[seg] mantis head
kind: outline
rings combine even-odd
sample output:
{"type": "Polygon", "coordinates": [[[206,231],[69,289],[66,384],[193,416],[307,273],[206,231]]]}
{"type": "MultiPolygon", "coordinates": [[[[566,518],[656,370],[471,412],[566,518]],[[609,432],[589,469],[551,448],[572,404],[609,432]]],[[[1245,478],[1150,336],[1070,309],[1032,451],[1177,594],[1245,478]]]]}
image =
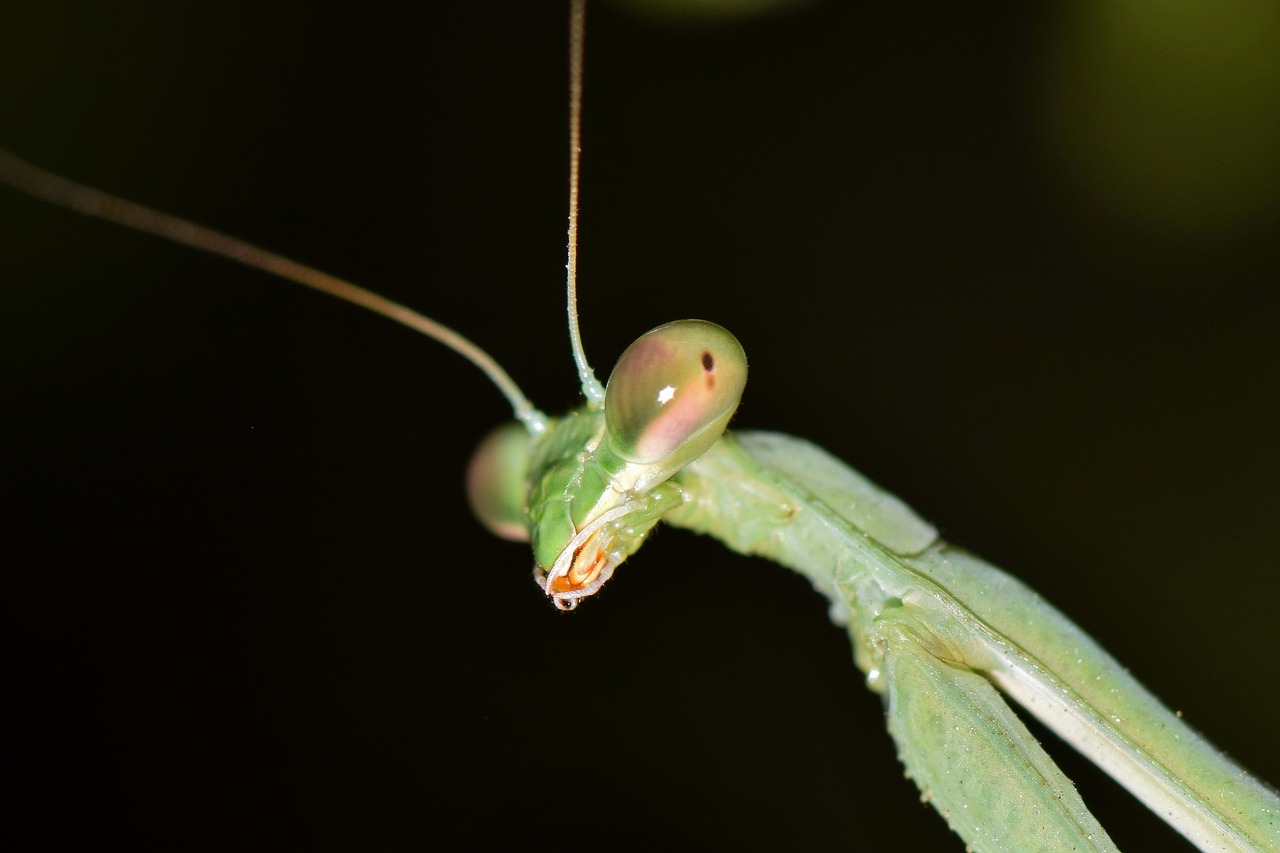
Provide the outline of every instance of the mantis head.
{"type": "Polygon", "coordinates": [[[662,515],[684,498],[671,478],[719,440],[739,403],[746,381],[746,356],[737,339],[725,329],[708,321],[684,320],[663,325],[641,336],[624,351],[607,382],[603,408],[587,406],[551,423],[545,431],[532,436],[514,422],[498,428],[482,441],[468,470],[468,496],[475,515],[496,536],[532,543],[538,582],[557,606],[567,610],[599,589],[623,560],[637,549],[662,515]]]}

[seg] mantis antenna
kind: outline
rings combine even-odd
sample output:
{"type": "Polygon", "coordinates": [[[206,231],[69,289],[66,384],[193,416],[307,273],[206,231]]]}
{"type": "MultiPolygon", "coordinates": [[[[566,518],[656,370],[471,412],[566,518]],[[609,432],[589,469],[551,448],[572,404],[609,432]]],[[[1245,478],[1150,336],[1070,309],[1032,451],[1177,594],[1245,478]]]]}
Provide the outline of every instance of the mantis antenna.
{"type": "Polygon", "coordinates": [[[589,366],[582,343],[577,304],[577,289],[576,284],[579,181],[581,152],[581,109],[583,85],[583,65],[585,26],[585,0],[573,0],[570,12],[570,95],[569,136],[570,178],[567,243],[566,287],[568,323],[574,361],[577,368],[583,394],[590,409],[598,409],[603,405],[604,389],[589,366]]]}
{"type": "MultiPolygon", "coordinates": [[[[487,352],[456,331],[420,313],[352,283],[221,232],[62,177],[30,163],[0,148],[0,182],[53,204],[217,255],[357,305],[415,330],[445,345],[478,367],[508,400],[515,416],[530,433],[537,434],[546,429],[547,417],[530,402],[511,377],[487,352]]],[[[570,183],[566,270],[567,314],[573,356],[586,402],[592,410],[603,406],[604,388],[589,366],[582,343],[577,305],[576,271],[583,66],[585,31],[585,0],[572,0],[570,15],[570,183]]]]}
{"type": "Polygon", "coordinates": [[[534,407],[511,377],[487,352],[454,330],[426,316],[364,288],[223,233],[53,174],[0,149],[0,182],[33,196],[85,215],[96,217],[229,259],[364,308],[417,331],[445,345],[478,367],[508,400],[517,419],[534,435],[546,429],[547,416],[534,407]]]}

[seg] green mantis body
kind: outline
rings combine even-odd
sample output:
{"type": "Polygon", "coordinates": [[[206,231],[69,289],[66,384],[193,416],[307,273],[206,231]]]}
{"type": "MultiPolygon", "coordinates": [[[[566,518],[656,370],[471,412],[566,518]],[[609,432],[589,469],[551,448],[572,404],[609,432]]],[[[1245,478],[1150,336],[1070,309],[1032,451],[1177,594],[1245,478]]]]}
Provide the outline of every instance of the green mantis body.
{"type": "Polygon", "coordinates": [[[709,531],[738,551],[766,555],[807,575],[832,599],[837,618],[848,622],[856,653],[872,688],[887,694],[890,725],[909,773],[956,830],[976,849],[1113,849],[1070,785],[998,697],[993,684],[1122,780],[1155,811],[1175,818],[1185,835],[1204,849],[1270,849],[1280,844],[1277,797],[1168,712],[1093,641],[1029,589],[984,562],[944,542],[906,508],[815,447],[779,434],[747,433],[710,451],[682,476],[697,495],[671,522],[709,531]],[[742,516],[773,521],[743,524],[742,516]]]}
{"type": "MultiPolygon", "coordinates": [[[[105,722],[144,720],[162,736],[124,738],[129,725],[49,725],[49,741],[75,745],[64,764],[170,804],[175,826],[228,820],[331,838],[379,827],[385,835],[528,843],[551,838],[683,840],[692,847],[955,843],[912,794],[887,738],[879,699],[865,695],[839,632],[814,628],[823,608],[806,584],[759,563],[725,557],[715,543],[671,533],[660,537],[614,581],[613,591],[569,620],[536,606],[524,559],[470,527],[456,490],[460,461],[501,404],[477,391],[473,376],[381,323],[322,301],[246,281],[244,273],[5,198],[17,230],[5,264],[23,446],[42,450],[17,479],[37,516],[62,532],[63,552],[36,546],[29,564],[62,581],[15,623],[55,654],[67,702],[30,699],[35,712],[80,707],[93,698],[105,722]],[[563,791],[581,792],[582,808],[552,810],[563,791]],[[576,720],[573,739],[555,737],[555,724],[576,720]]],[[[1175,263],[1161,287],[1135,275],[1132,290],[1051,274],[1005,233],[976,255],[964,221],[999,204],[982,190],[993,173],[964,135],[922,121],[919,145],[902,146],[913,115],[868,95],[866,74],[839,75],[837,56],[868,56],[862,42],[770,77],[758,51],[664,64],[635,53],[663,35],[645,31],[632,48],[601,8],[589,90],[618,107],[589,113],[588,344],[604,363],[639,331],[682,313],[722,320],[744,340],[753,355],[753,379],[741,420],[805,435],[906,496],[949,535],[1010,568],[1085,627],[1198,727],[1264,777],[1277,777],[1270,718],[1274,416],[1262,402],[1276,356],[1247,275],[1228,276],[1235,290],[1192,291],[1175,263]],[[775,229],[789,267],[764,267],[777,299],[747,284],[775,229]],[[689,191],[679,169],[703,170],[727,144],[756,169],[706,173],[689,191]],[[708,113],[689,93],[710,90],[728,116],[719,135],[690,119],[708,113]],[[769,92],[802,92],[826,108],[778,112],[769,92]],[[733,66],[761,86],[725,93],[722,74],[733,66]],[[1028,281],[1050,288],[1047,303],[1027,296],[1028,281]]],[[[265,48],[224,43],[204,64],[243,63],[247,82],[206,100],[185,124],[207,123],[211,151],[148,119],[167,110],[170,73],[139,73],[121,89],[155,80],[147,98],[103,101],[102,82],[78,101],[53,88],[40,111],[87,102],[134,131],[73,135],[56,126],[20,148],[41,161],[340,270],[430,309],[489,343],[539,401],[568,401],[556,290],[564,179],[546,164],[559,162],[563,102],[562,22],[547,25],[545,94],[527,98],[529,22],[465,42],[475,56],[449,77],[388,104],[387,116],[424,116],[398,150],[367,148],[394,135],[345,104],[281,93],[265,48]],[[336,116],[359,114],[364,142],[323,152],[293,179],[279,164],[309,158],[336,116]],[[245,123],[281,105],[308,117],[309,135],[259,159],[244,155],[299,120],[245,123]],[[500,302],[476,313],[476,292],[509,281],[500,302]],[[477,147],[477,140],[528,140],[547,149],[477,147]],[[435,88],[470,87],[465,110],[435,88]]],[[[1123,848],[1127,823],[1146,813],[1083,763],[1067,770],[1123,848]]],[[[54,803],[71,787],[67,816],[94,817],[90,785],[45,769],[31,802],[54,803]]],[[[908,25],[814,22],[868,44],[929,56],[930,44],[902,46],[908,25]]],[[[434,33],[448,58],[458,32],[476,33],[475,23],[385,23],[386,32],[434,33]]],[[[345,53],[342,44],[283,64],[322,69],[345,53]]],[[[912,78],[894,101],[917,102],[937,80],[912,78]]],[[[142,811],[113,810],[109,830],[142,827],[142,811]]],[[[5,112],[26,130],[39,124],[31,105],[5,112]]],[[[1154,819],[1128,830],[1136,848],[1160,826],[1154,819]]],[[[278,20],[227,29],[268,33],[278,20]]],[[[81,67],[96,82],[116,65],[81,67]]],[[[806,56],[814,54],[809,31],[795,35],[806,56]]]]}

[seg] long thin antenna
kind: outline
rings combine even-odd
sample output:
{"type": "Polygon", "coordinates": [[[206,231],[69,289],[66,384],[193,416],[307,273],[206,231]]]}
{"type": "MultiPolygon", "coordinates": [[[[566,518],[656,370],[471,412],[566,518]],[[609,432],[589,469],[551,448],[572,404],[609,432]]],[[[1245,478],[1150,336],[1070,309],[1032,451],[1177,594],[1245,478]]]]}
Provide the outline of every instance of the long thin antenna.
{"type": "Polygon", "coordinates": [[[58,176],[0,149],[0,182],[54,204],[217,255],[360,306],[435,339],[477,366],[509,401],[515,416],[533,434],[546,429],[547,417],[534,407],[508,374],[488,353],[455,331],[426,316],[361,287],[220,232],[58,176]]]}
{"type": "Polygon", "coordinates": [[[603,405],[604,388],[595,376],[587,360],[581,337],[577,303],[577,238],[579,181],[581,150],[581,110],[583,86],[583,63],[585,32],[585,0],[573,0],[570,12],[570,110],[569,133],[570,177],[568,228],[567,280],[566,284],[568,321],[573,357],[577,368],[583,394],[590,409],[598,409],[603,405]]]}

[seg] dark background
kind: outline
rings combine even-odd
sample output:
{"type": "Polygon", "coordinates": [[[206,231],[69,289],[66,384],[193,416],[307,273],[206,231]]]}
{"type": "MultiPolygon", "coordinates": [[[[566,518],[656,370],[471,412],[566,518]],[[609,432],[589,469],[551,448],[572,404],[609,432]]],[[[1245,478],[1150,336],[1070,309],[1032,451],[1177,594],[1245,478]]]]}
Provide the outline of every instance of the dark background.
{"type": "MultiPolygon", "coordinates": [[[[444,841],[450,849],[827,849],[832,846],[961,848],[901,774],[877,698],[865,690],[822,600],[797,576],[679,531],[661,532],[597,597],[572,615],[555,612],[531,582],[528,550],[491,539],[468,516],[460,485],[470,448],[505,415],[502,399],[454,355],[383,320],[247,270],[0,191],[0,344],[7,817],[5,835],[22,848],[294,846],[406,847],[444,841]]],[[[925,8],[825,2],[783,17],[713,28],[661,26],[601,4],[589,14],[581,271],[585,343],[600,373],[635,335],[667,319],[704,316],[735,331],[753,362],[739,424],[806,435],[902,496],[953,539],[1016,573],[1073,617],[1188,720],[1264,778],[1280,779],[1275,720],[1279,430],[1276,178],[1229,146],[1250,133],[1213,114],[1186,119],[1227,146],[1180,169],[1177,137],[1152,163],[1173,175],[1205,176],[1197,163],[1243,164],[1239,187],[1201,209],[1177,181],[1109,172],[1108,139],[1132,139],[1145,118],[1091,135],[1089,94],[1116,92],[1104,67],[1093,90],[1072,83],[1074,22],[1012,4],[925,8]]],[[[558,412],[576,400],[562,314],[567,25],[561,4],[452,3],[382,11],[306,3],[96,4],[41,0],[0,6],[0,143],[52,169],[245,237],[415,305],[486,345],[542,407],[558,412]]],[[[1164,849],[1177,840],[1118,787],[1045,736],[1121,848],[1164,849]]]]}

